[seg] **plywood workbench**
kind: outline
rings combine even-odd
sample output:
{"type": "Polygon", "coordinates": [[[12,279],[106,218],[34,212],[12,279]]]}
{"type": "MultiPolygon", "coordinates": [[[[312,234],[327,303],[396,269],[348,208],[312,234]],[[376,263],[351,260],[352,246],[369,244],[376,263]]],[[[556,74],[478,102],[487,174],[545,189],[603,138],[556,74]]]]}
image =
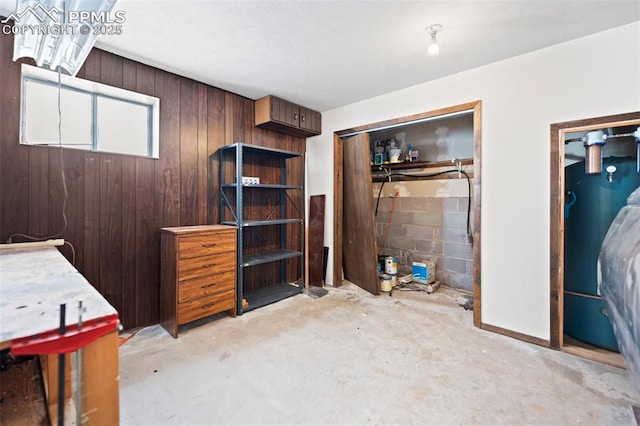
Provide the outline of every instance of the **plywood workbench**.
{"type": "MultiPolygon", "coordinates": [[[[119,423],[119,393],[117,311],[102,296],[62,255],[55,247],[3,248],[0,244],[0,349],[10,349],[14,354],[48,355],[41,358],[51,422],[55,422],[57,402],[57,357],[52,354],[67,353],[69,348],[82,348],[82,424],[115,425],[119,423]],[[58,335],[61,303],[66,303],[66,319],[67,333],[63,336],[58,335]],[[83,327],[78,331],[79,310],[78,305],[81,300],[85,309],[82,315],[83,327]]],[[[69,382],[65,396],[71,398],[71,387],[69,382]]],[[[72,369],[68,362],[67,373],[72,369]]]]}

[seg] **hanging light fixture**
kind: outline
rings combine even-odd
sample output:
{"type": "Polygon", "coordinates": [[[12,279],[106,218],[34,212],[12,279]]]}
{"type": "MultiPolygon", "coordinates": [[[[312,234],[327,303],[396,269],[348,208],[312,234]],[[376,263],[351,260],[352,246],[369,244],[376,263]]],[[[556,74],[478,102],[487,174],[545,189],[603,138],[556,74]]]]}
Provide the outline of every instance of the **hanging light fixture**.
{"type": "Polygon", "coordinates": [[[438,24],[434,24],[427,27],[426,30],[430,37],[430,43],[428,49],[428,53],[431,55],[439,55],[439,46],[437,40],[437,33],[443,29],[442,25],[438,24]]]}
{"type": "Polygon", "coordinates": [[[76,75],[96,41],[97,35],[93,29],[93,22],[68,22],[67,17],[74,12],[99,16],[111,12],[117,0],[16,0],[16,12],[9,16],[14,22],[14,61],[22,57],[28,57],[33,58],[39,67],[47,67],[52,70],[60,69],[72,76],[76,75]]]}

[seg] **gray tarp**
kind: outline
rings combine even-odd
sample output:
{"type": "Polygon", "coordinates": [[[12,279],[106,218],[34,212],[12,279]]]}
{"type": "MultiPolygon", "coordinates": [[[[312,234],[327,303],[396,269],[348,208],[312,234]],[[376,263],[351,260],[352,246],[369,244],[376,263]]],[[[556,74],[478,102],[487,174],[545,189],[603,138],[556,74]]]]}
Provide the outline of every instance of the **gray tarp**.
{"type": "Polygon", "coordinates": [[[602,244],[598,262],[598,284],[622,354],[625,359],[633,386],[640,391],[640,187],[627,198],[627,205],[621,209],[609,229],[602,244]]]}

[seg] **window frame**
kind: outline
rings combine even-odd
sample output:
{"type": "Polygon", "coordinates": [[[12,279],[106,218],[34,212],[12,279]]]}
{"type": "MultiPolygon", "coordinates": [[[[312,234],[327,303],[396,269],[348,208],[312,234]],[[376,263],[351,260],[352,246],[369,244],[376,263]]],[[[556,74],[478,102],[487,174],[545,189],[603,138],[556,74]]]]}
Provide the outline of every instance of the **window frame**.
{"type": "Polygon", "coordinates": [[[61,145],[66,148],[64,141],[38,142],[30,142],[26,140],[27,119],[26,114],[26,83],[30,81],[35,83],[77,92],[89,95],[91,100],[91,136],[90,149],[87,149],[85,143],[81,146],[68,148],[94,152],[100,152],[123,155],[128,155],[146,158],[159,159],[159,117],[160,99],[155,97],[107,85],[62,74],[29,65],[23,63],[21,77],[20,133],[20,144],[31,146],[51,146],[56,147],[61,145]],[[126,103],[146,108],[147,116],[146,128],[147,132],[146,155],[110,151],[98,149],[99,134],[98,121],[98,97],[126,103]]]}

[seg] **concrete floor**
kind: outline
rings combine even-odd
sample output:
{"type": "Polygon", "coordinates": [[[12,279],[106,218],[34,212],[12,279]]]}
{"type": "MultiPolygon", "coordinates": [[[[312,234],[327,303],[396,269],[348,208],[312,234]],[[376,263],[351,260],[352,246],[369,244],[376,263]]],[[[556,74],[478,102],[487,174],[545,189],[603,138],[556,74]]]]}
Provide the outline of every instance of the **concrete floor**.
{"type": "Polygon", "coordinates": [[[174,339],[159,326],[145,328],[120,348],[121,423],[125,425],[200,424],[345,424],[536,425],[579,424],[635,425],[631,404],[639,405],[640,397],[633,390],[625,371],[474,328],[471,312],[460,308],[461,295],[445,288],[432,295],[421,292],[394,292],[392,296],[372,296],[352,285],[340,288],[328,288],[329,294],[318,299],[302,294],[235,318],[224,317],[182,329],[178,339],[174,339]]]}

